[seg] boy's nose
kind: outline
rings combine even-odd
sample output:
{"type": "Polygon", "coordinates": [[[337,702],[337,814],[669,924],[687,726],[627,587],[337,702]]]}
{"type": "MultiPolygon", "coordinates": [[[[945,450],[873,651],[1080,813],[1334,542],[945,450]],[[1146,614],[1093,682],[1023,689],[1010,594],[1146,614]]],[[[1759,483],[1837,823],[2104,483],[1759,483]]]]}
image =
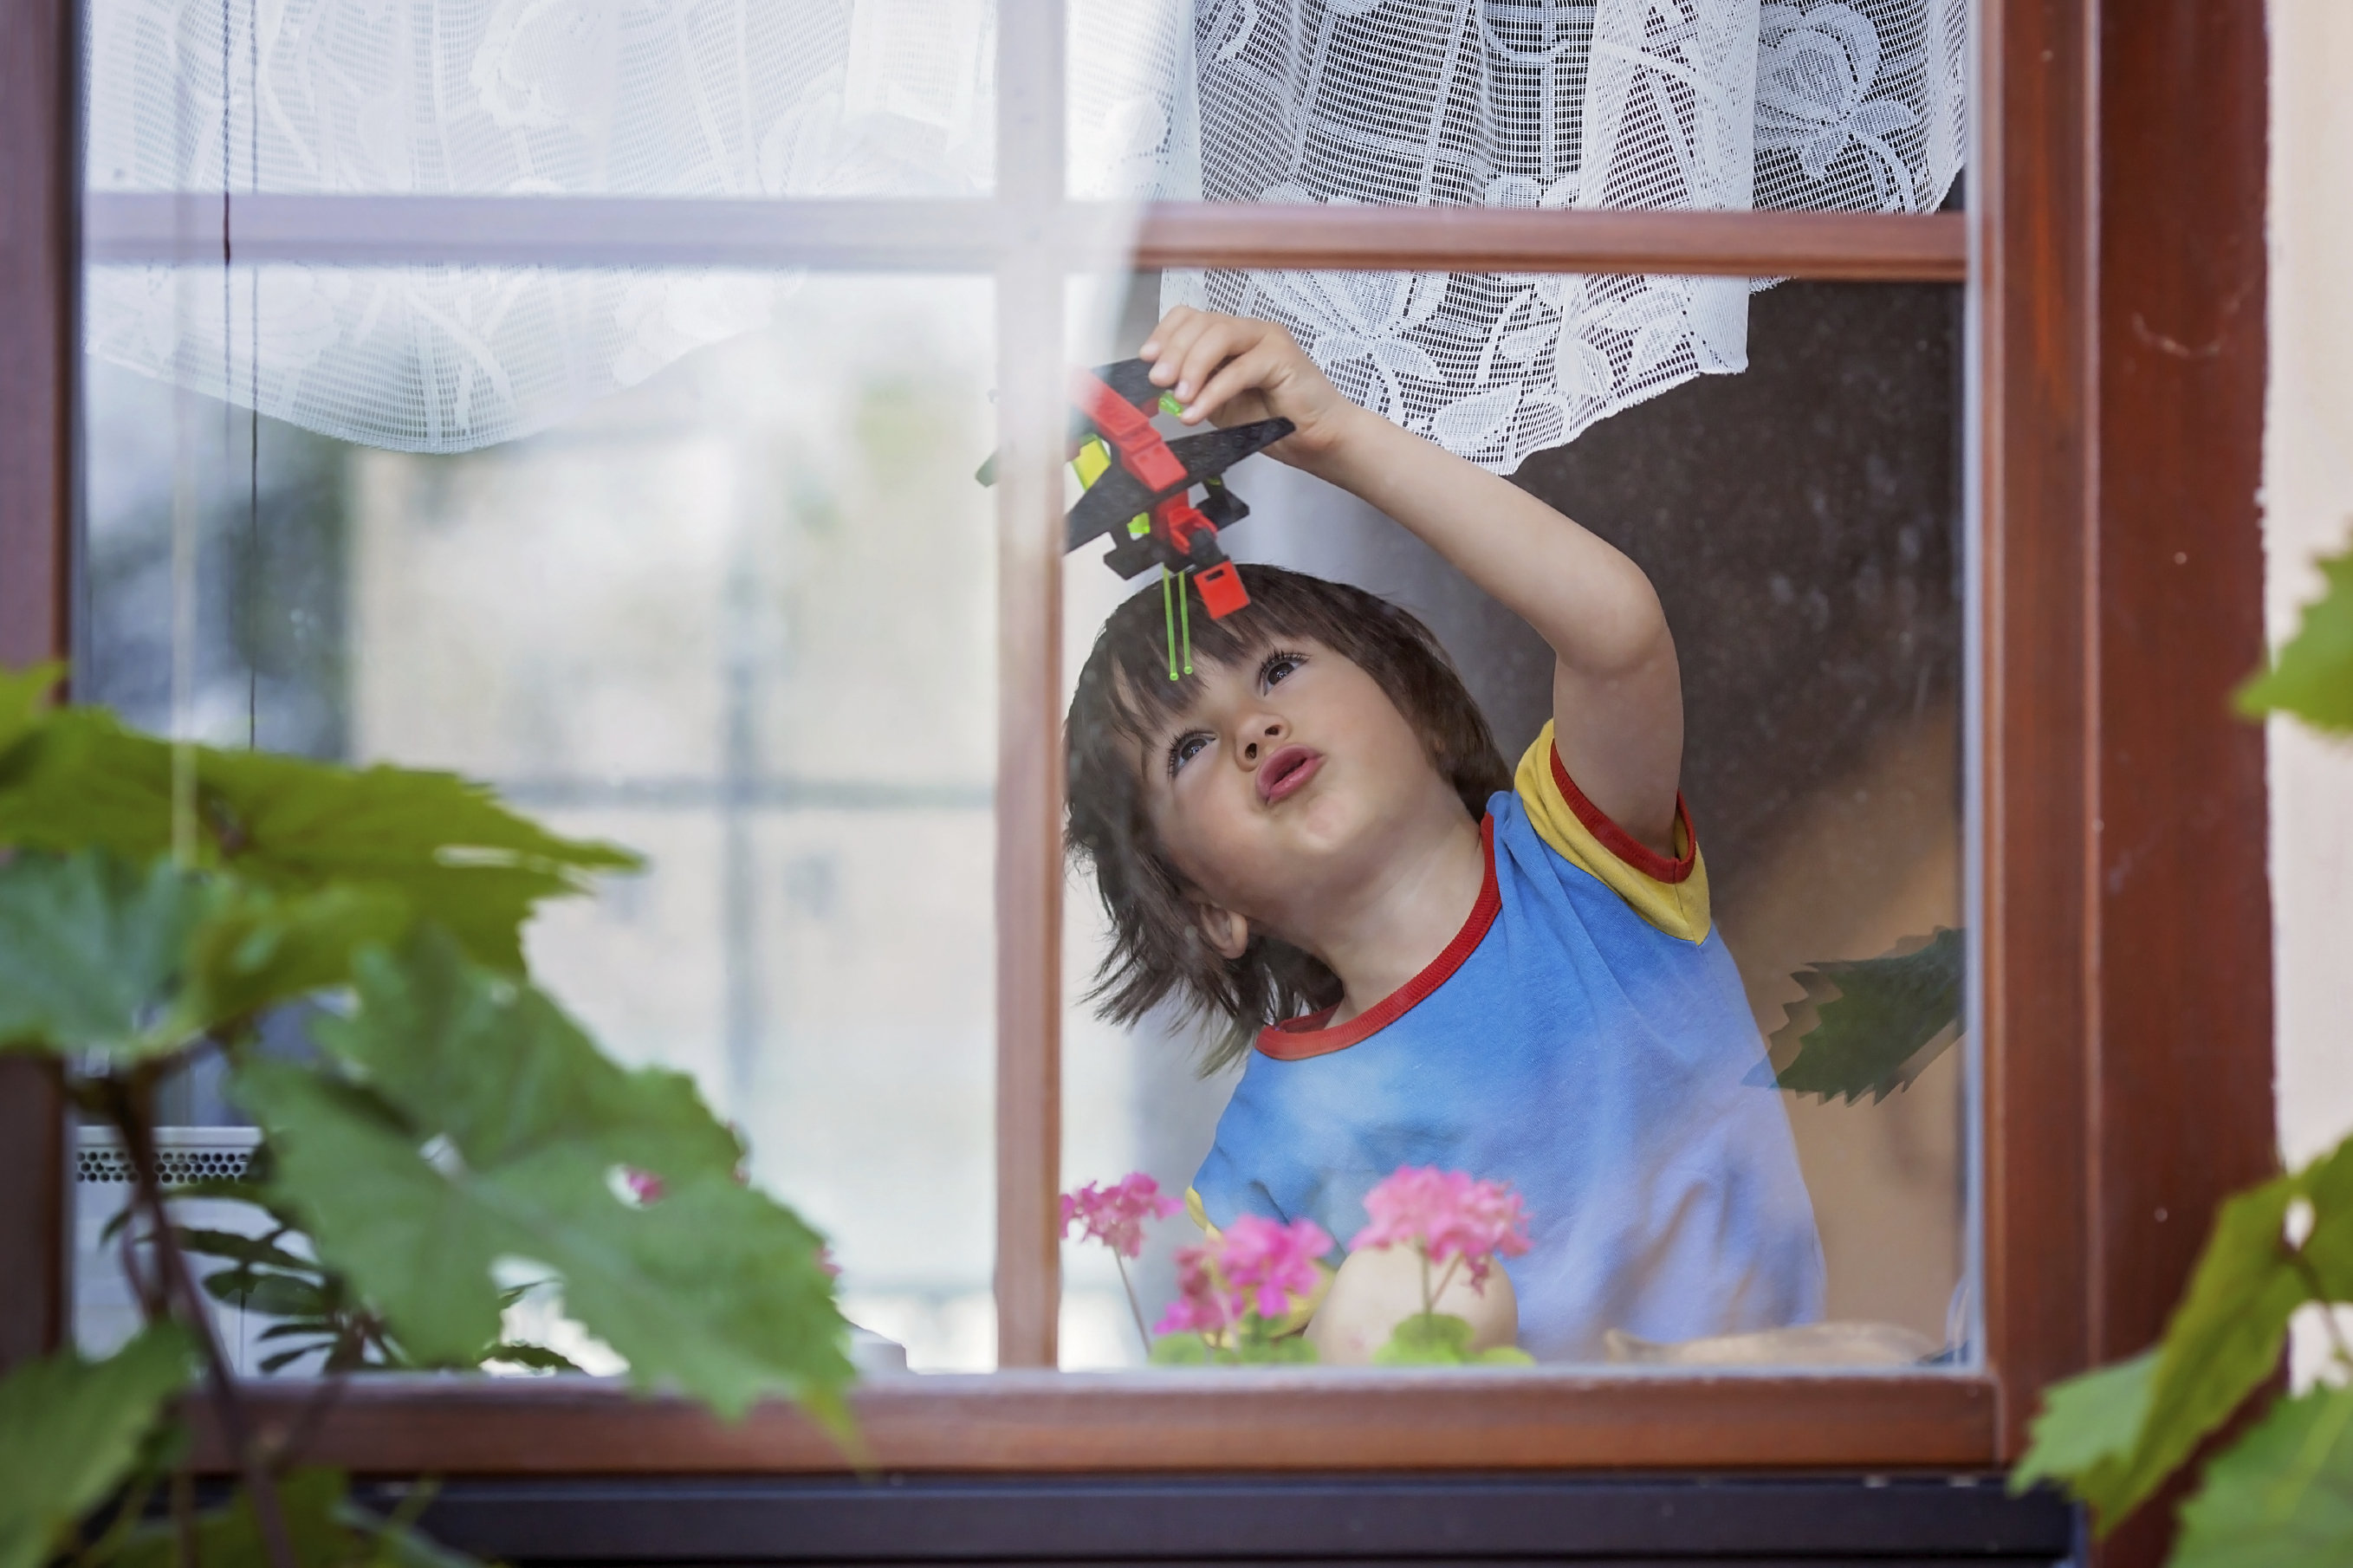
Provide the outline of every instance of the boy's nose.
{"type": "Polygon", "coordinates": [[[1237,748],[1237,761],[1247,768],[1254,771],[1261,757],[1280,744],[1287,731],[1287,725],[1278,717],[1269,715],[1253,721],[1245,726],[1242,744],[1237,748]]]}

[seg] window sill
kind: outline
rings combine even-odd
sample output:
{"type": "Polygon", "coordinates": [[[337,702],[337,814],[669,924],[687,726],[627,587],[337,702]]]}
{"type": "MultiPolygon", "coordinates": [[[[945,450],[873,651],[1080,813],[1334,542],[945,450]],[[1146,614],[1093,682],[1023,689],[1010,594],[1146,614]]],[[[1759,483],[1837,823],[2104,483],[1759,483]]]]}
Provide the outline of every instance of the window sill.
{"type": "MultiPolygon", "coordinates": [[[[902,1472],[1199,1471],[1250,1468],[1298,1471],[1362,1468],[1485,1469],[1743,1467],[1887,1469],[1998,1465],[1998,1394],[1993,1379],[1977,1373],[1799,1374],[1265,1372],[1197,1374],[1013,1373],[890,1378],[865,1384],[853,1398],[871,1468],[902,1472]]],[[[638,1399],[620,1386],[584,1381],[370,1377],[347,1385],[304,1447],[307,1458],[363,1472],[456,1475],[765,1474],[843,1473],[849,1463],[814,1423],[782,1403],[765,1405],[732,1426],[678,1398],[638,1399]]],[[[294,1426],[316,1384],[272,1380],[246,1385],[264,1426],[294,1426]]],[[[198,1405],[201,1462],[222,1469],[224,1450],[198,1405]]]]}

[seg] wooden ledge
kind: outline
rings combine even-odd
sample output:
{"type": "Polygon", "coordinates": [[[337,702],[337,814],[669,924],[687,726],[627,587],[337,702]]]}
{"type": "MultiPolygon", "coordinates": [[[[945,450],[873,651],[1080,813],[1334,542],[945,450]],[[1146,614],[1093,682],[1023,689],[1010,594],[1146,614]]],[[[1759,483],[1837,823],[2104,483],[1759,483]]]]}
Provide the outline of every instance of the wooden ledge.
{"type": "MultiPolygon", "coordinates": [[[[859,1388],[853,1401],[872,1467],[884,1470],[976,1472],[1281,1470],[1741,1468],[1980,1468],[1996,1463],[1997,1394],[1991,1379],[1969,1374],[1696,1375],[1403,1372],[1374,1373],[1290,1371],[1161,1373],[1020,1373],[880,1378],[859,1388]]],[[[586,1380],[383,1376],[351,1381],[304,1445],[304,1458],[364,1473],[466,1475],[774,1474],[843,1472],[846,1458],[811,1421],[783,1404],[765,1405],[732,1426],[678,1398],[637,1398],[617,1384],[586,1380]]],[[[313,1383],[276,1380],[247,1385],[264,1426],[290,1427],[318,1389],[313,1383]]],[[[222,1450],[199,1403],[194,1407],[202,1464],[218,1469],[222,1450]]]]}

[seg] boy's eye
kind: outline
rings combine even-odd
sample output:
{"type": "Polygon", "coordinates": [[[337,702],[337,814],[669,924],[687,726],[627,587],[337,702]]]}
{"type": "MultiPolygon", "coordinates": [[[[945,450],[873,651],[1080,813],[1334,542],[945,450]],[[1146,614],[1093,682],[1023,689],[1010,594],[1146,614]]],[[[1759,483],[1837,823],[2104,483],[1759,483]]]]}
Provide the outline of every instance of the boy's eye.
{"type": "Polygon", "coordinates": [[[1203,732],[1196,731],[1178,736],[1171,745],[1168,754],[1168,773],[1171,779],[1189,761],[1210,743],[1210,737],[1203,732]]]}

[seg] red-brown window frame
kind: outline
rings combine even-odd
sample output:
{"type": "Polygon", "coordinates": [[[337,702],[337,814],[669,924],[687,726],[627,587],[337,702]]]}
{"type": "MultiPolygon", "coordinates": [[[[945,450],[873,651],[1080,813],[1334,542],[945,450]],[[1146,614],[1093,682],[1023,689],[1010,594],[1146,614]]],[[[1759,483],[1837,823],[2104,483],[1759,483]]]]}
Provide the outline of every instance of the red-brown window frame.
{"type": "MultiPolygon", "coordinates": [[[[1980,0],[1974,19],[1981,111],[1966,218],[1161,208],[1146,214],[1136,263],[1642,270],[1966,282],[1970,294],[1980,778],[1985,1373],[1898,1377],[1295,1374],[1187,1380],[1033,1371],[877,1383],[858,1395],[867,1441],[883,1467],[966,1470],[1555,1467],[1990,1467],[2014,1455],[2042,1384],[2153,1338],[2220,1194],[2272,1167],[2270,953],[2262,735],[2228,717],[2226,690],[2260,657],[2265,41],[2260,6],[2158,6],[2142,0],[1980,0]]],[[[77,363],[78,136],[70,0],[13,0],[0,29],[0,662],[59,657],[68,646],[77,363]]],[[[558,1384],[433,1386],[391,1381],[351,1387],[315,1436],[319,1457],[359,1470],[504,1473],[785,1471],[839,1468],[840,1456],[792,1411],[774,1407],[728,1427],[681,1404],[558,1384]]],[[[1039,1289],[999,1293],[1008,1366],[1051,1364],[1058,852],[1053,813],[1038,809],[1000,826],[1000,1036],[1043,1044],[1001,1052],[999,1142],[1037,1155],[1000,1163],[1000,1256],[1039,1289]]],[[[67,1323],[63,1121],[55,1086],[29,1061],[0,1068],[0,1364],[59,1342],[67,1323]]],[[[1054,803],[1053,571],[1045,460],[1005,489],[1006,669],[1000,723],[1007,798],[1054,803]]],[[[282,1420],[301,1391],[268,1385],[257,1396],[282,1420]]]]}

